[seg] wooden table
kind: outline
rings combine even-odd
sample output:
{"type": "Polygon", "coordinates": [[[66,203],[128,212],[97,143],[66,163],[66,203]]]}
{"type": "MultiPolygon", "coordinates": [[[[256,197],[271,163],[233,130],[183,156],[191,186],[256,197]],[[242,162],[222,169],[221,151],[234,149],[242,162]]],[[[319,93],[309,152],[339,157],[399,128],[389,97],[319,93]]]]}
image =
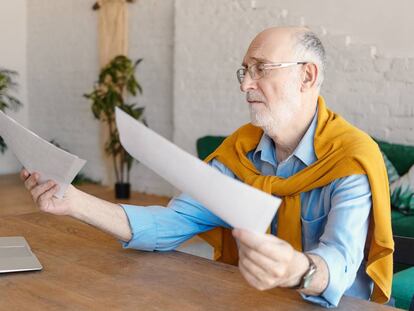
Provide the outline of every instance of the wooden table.
{"type": "MultiPolygon", "coordinates": [[[[18,174],[10,174],[8,175],[0,175],[0,216],[11,215],[17,215],[29,213],[37,211],[30,196],[29,192],[24,189],[23,184],[20,180],[18,174]]],[[[165,206],[171,198],[145,194],[137,192],[131,192],[131,198],[127,200],[119,200],[115,199],[113,187],[91,184],[85,184],[78,187],[79,189],[90,194],[111,202],[131,204],[136,205],[161,205],[165,206]]]]}
{"type": "MultiPolygon", "coordinates": [[[[0,217],[0,236],[22,235],[26,238],[44,267],[42,272],[13,273],[0,276],[0,310],[315,310],[320,308],[303,301],[294,290],[277,289],[265,292],[257,291],[246,284],[236,267],[222,264],[179,252],[155,253],[123,250],[117,242],[109,236],[91,227],[68,217],[59,217],[36,212],[22,215],[0,217]]],[[[338,310],[386,310],[391,308],[360,300],[344,297],[338,310]]]]}
{"type": "MultiPolygon", "coordinates": [[[[323,308],[304,302],[296,291],[285,289],[276,289],[264,292],[256,291],[244,281],[237,268],[186,254],[177,252],[157,253],[124,250],[116,240],[92,227],[68,217],[62,217],[31,211],[22,212],[20,208],[16,207],[20,214],[0,216],[0,236],[24,236],[45,268],[39,272],[12,273],[0,275],[0,310],[158,310],[162,311],[171,310],[319,310],[323,308]]],[[[392,308],[351,298],[344,297],[338,310],[391,310],[392,308]]],[[[0,209],[3,207],[4,197],[0,197],[0,209]]]]}

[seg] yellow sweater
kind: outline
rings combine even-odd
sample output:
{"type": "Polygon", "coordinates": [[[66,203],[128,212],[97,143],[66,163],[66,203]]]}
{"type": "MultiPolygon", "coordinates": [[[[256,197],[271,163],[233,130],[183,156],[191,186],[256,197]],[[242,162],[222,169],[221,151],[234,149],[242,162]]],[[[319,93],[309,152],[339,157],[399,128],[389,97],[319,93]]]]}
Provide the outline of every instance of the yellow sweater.
{"type": "MultiPolygon", "coordinates": [[[[326,185],[339,178],[356,174],[366,174],[369,180],[372,196],[372,211],[367,243],[370,243],[366,272],[374,282],[374,289],[370,300],[382,303],[386,302],[390,299],[393,268],[393,259],[392,255],[394,246],[392,235],[389,191],[387,173],[381,154],[377,145],[369,136],[351,125],[341,117],[327,109],[323,97],[318,98],[318,120],[314,138],[314,147],[317,158],[316,162],[294,175],[286,179],[275,176],[265,176],[261,175],[247,157],[247,153],[256,148],[263,133],[261,129],[249,124],[243,126],[225,140],[220,147],[207,158],[206,163],[215,158],[224,164],[242,181],[252,186],[282,198],[282,203],[278,212],[278,237],[287,241],[297,250],[302,251],[301,230],[301,211],[300,194],[326,185]]],[[[237,264],[238,260],[237,247],[229,229],[217,228],[200,235],[215,248],[215,259],[232,264],[237,264]]]]}

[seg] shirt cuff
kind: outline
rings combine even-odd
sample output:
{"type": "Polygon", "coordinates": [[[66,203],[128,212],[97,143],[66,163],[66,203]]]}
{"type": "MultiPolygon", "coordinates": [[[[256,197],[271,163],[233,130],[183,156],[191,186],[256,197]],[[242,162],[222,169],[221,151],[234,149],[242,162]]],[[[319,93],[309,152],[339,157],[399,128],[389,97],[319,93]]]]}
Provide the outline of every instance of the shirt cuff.
{"type": "Polygon", "coordinates": [[[347,288],[347,268],[345,260],[343,256],[336,248],[328,246],[324,244],[320,244],[317,248],[306,253],[317,255],[323,259],[327,265],[329,273],[329,279],[328,286],[320,296],[312,296],[301,293],[301,296],[307,301],[318,304],[326,308],[337,307],[342,296],[347,288]]]}
{"type": "Polygon", "coordinates": [[[129,205],[119,204],[124,210],[127,216],[132,233],[132,237],[130,241],[126,242],[120,241],[124,248],[130,248],[148,251],[153,251],[156,246],[156,238],[157,234],[156,225],[153,215],[149,209],[144,207],[139,206],[129,205]]]}

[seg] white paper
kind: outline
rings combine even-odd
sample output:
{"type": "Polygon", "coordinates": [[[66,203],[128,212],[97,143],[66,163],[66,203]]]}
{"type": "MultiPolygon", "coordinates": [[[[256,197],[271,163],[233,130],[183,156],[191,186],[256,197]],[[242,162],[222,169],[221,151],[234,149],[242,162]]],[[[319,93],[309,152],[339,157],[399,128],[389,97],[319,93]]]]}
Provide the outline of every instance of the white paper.
{"type": "Polygon", "coordinates": [[[50,179],[59,184],[59,190],[55,197],[62,198],[67,188],[87,161],[81,159],[76,156],[65,151],[48,142],[24,127],[11,118],[0,111],[0,135],[6,143],[8,147],[15,155],[19,161],[30,173],[37,172],[40,174],[39,182],[42,183],[50,179]]]}
{"type": "Polygon", "coordinates": [[[216,170],[197,158],[186,152],[146,127],[142,123],[137,121],[121,110],[116,108],[116,121],[120,136],[121,143],[126,150],[135,158],[151,169],[170,183],[199,202],[234,228],[241,228],[260,233],[265,233],[271,222],[280,204],[281,200],[268,194],[227,176],[216,170]]]}

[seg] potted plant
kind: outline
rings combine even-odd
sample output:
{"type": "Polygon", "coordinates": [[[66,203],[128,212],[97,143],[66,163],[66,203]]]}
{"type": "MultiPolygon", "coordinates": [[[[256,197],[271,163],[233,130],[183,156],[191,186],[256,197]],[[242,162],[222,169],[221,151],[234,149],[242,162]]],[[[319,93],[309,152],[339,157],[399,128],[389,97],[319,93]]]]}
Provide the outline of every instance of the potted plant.
{"type": "MultiPolygon", "coordinates": [[[[16,110],[22,105],[20,101],[9,93],[9,91],[18,86],[16,82],[15,82],[14,78],[17,74],[17,72],[5,69],[0,69],[0,110],[4,112],[7,109],[11,109],[16,110]]],[[[4,153],[7,147],[3,139],[0,136],[0,153],[4,153]]]]}
{"type": "Polygon", "coordinates": [[[127,96],[136,96],[138,92],[142,94],[142,89],[135,76],[135,72],[136,68],[142,60],[141,58],[134,62],[125,56],[121,55],[116,57],[106,66],[102,69],[92,92],[84,95],[87,98],[91,101],[92,105],[91,107],[94,117],[107,125],[108,135],[108,139],[105,144],[105,153],[112,158],[116,178],[115,193],[117,198],[129,198],[130,194],[130,173],[133,163],[133,159],[125,150],[121,145],[115,121],[115,107],[118,107],[135,119],[145,121],[143,118],[144,108],[138,106],[134,103],[126,103],[127,96]]]}

